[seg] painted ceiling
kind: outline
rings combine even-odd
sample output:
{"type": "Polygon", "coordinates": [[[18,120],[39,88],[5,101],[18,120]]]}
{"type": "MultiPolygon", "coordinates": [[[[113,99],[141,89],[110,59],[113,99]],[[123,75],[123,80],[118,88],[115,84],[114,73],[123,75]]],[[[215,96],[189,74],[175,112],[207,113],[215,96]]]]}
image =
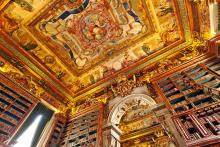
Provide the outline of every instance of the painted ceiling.
{"type": "MultiPolygon", "coordinates": [[[[96,88],[100,85],[110,82],[113,78],[122,73],[129,73],[151,64],[189,45],[192,41],[192,33],[190,29],[191,22],[183,0],[12,0],[4,0],[0,2],[0,25],[3,31],[8,35],[10,39],[19,44],[20,48],[10,50],[15,54],[18,50],[23,56],[18,57],[24,62],[28,59],[37,67],[31,66],[26,62],[30,67],[32,71],[46,81],[50,79],[56,79],[51,82],[59,85],[54,88],[61,87],[59,90],[68,93],[68,97],[76,97],[92,89],[96,88]]],[[[199,10],[198,15],[200,19],[198,21],[199,28],[205,33],[210,33],[208,6],[204,3],[198,4],[199,10]]],[[[1,42],[3,45],[3,38],[1,42]]]]}

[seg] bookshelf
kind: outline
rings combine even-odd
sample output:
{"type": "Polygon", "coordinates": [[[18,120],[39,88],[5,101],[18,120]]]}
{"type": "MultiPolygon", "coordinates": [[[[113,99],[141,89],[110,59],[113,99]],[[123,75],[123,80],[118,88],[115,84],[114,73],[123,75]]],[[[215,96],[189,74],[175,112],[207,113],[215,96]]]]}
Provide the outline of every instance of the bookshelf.
{"type": "Polygon", "coordinates": [[[10,80],[7,77],[0,73],[0,142],[4,142],[9,140],[13,136],[16,131],[21,125],[29,114],[31,112],[38,102],[36,98],[26,91],[21,87],[10,80]]]}
{"type": "Polygon", "coordinates": [[[64,116],[60,115],[56,115],[55,117],[56,117],[53,125],[52,132],[50,134],[49,141],[47,142],[47,146],[50,147],[58,147],[59,144],[62,138],[61,137],[63,131],[66,123],[66,118],[64,116]]]}
{"type": "Polygon", "coordinates": [[[204,144],[209,145],[210,142],[214,144],[219,142],[220,134],[220,59],[215,57],[201,63],[197,64],[165,77],[156,82],[158,89],[168,108],[172,111],[173,115],[173,119],[175,123],[177,128],[184,138],[188,146],[198,146],[204,144]],[[203,143],[205,139],[207,142],[203,143]]]}
{"type": "Polygon", "coordinates": [[[53,130],[49,140],[48,141],[48,147],[89,147],[97,147],[102,146],[102,134],[102,128],[103,106],[101,105],[97,105],[99,106],[92,107],[89,109],[84,110],[74,115],[70,116],[66,118],[62,117],[58,117],[56,121],[55,122],[53,130]]]}

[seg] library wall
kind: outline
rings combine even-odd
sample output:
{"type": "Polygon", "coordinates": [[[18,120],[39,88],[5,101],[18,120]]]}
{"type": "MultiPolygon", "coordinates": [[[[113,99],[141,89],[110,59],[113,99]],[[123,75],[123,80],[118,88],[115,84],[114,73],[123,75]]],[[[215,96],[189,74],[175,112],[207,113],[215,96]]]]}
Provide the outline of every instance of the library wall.
{"type": "Polygon", "coordinates": [[[0,143],[7,144],[25,120],[30,113],[34,108],[38,102],[38,101],[35,97],[18,85],[10,80],[6,76],[1,73],[0,74],[0,143]]]}
{"type": "Polygon", "coordinates": [[[47,146],[48,147],[53,147],[57,146],[62,147],[73,147],[71,146],[78,147],[89,147],[87,146],[96,147],[101,147],[102,145],[102,132],[103,112],[103,108],[102,104],[99,104],[79,112],[78,113],[71,116],[57,115],[53,127],[52,132],[48,141],[47,146]]]}
{"type": "Polygon", "coordinates": [[[207,146],[219,144],[220,132],[220,68],[220,59],[215,57],[208,60],[173,74],[162,79],[155,83],[155,86],[159,88],[159,93],[161,94],[168,109],[172,110],[173,120],[177,128],[182,135],[185,140],[188,146],[207,146]]]}

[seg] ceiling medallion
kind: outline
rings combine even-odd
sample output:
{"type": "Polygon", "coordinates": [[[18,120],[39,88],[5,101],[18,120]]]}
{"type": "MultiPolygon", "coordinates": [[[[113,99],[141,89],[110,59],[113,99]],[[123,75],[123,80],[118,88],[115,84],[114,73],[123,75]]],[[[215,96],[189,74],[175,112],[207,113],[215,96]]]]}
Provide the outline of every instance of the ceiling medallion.
{"type": "Polygon", "coordinates": [[[53,64],[55,62],[55,58],[53,56],[49,55],[48,55],[46,56],[45,56],[44,60],[46,64],[53,64]]]}
{"type": "MultiPolygon", "coordinates": [[[[118,26],[117,23],[113,22],[112,18],[110,17],[109,16],[108,12],[104,4],[96,4],[96,5],[85,13],[79,18],[77,18],[73,17],[68,23],[69,26],[68,31],[71,34],[77,36],[80,41],[83,48],[83,50],[91,50],[89,51],[95,50],[106,41],[110,41],[114,39],[115,39],[121,35],[122,31],[118,26]]],[[[105,47],[103,46],[103,48],[107,48],[105,47]]]]}

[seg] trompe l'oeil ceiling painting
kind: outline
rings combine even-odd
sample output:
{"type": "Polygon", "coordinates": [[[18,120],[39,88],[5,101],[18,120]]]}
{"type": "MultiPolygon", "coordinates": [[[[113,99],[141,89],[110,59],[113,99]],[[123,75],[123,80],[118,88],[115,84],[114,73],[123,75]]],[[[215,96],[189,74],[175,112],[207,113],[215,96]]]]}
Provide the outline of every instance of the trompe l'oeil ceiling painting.
{"type": "Polygon", "coordinates": [[[121,72],[126,72],[160,54],[164,52],[169,51],[171,47],[174,47],[184,42],[185,34],[182,22],[184,14],[181,14],[178,0],[16,0],[10,1],[6,0],[1,2],[0,24],[11,37],[22,46],[23,50],[28,53],[29,57],[34,59],[58,79],[74,94],[87,87],[99,82],[104,82],[106,78],[112,77],[121,72]]]}

